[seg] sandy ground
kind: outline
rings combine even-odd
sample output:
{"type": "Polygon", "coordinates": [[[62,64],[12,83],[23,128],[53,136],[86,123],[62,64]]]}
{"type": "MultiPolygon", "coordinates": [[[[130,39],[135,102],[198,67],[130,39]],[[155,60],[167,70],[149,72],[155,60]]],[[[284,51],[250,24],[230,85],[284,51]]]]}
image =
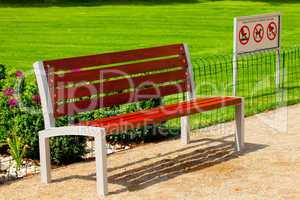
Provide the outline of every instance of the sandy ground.
{"type": "MultiPolygon", "coordinates": [[[[117,199],[127,200],[160,199],[196,200],[201,199],[270,199],[274,200],[281,199],[300,199],[300,104],[281,109],[247,118],[246,123],[246,148],[243,154],[237,155],[234,151],[232,134],[233,130],[233,123],[222,124],[211,129],[194,131],[192,135],[192,143],[183,147],[178,140],[173,140],[141,146],[130,150],[111,155],[108,159],[109,193],[106,199],[110,200],[117,199]]],[[[40,184],[39,176],[28,177],[22,180],[0,186],[0,199],[73,199],[97,199],[95,189],[95,162],[91,161],[76,164],[53,170],[53,183],[49,185],[40,184]]]]}

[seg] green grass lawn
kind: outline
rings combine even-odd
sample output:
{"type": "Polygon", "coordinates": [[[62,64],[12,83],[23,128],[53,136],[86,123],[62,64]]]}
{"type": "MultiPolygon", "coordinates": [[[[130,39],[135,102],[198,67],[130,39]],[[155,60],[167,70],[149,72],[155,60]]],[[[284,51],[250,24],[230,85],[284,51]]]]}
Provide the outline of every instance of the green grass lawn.
{"type": "Polygon", "coordinates": [[[24,6],[0,5],[0,63],[7,64],[13,68],[27,70],[32,68],[32,63],[37,60],[50,59],[118,50],[122,50],[173,43],[185,42],[190,45],[192,57],[198,57],[203,55],[226,54],[232,52],[232,40],[233,18],[235,16],[258,14],[262,13],[279,12],[283,13],[283,23],[282,46],[287,47],[300,43],[300,4],[295,1],[278,1],[266,0],[244,1],[231,1],[177,0],[152,0],[148,1],[144,0],[125,1],[106,0],[105,3],[73,4],[61,4],[45,6],[39,5],[28,5],[24,6]]]}

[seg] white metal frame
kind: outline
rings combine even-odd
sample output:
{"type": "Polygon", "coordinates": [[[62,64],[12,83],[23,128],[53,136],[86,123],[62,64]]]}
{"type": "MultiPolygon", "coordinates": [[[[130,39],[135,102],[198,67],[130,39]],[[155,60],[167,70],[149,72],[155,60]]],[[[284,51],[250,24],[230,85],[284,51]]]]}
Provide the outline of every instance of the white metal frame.
{"type": "Polygon", "coordinates": [[[55,119],[53,113],[53,107],[50,95],[50,91],[47,80],[47,75],[46,75],[44,67],[43,62],[39,61],[35,63],[34,64],[34,69],[38,86],[41,102],[43,115],[45,126],[46,129],[51,127],[55,127],[55,119]]]}
{"type": "Polygon", "coordinates": [[[237,152],[241,152],[244,148],[244,135],[245,135],[244,131],[245,127],[244,113],[244,98],[241,98],[242,100],[240,104],[235,106],[235,114],[236,130],[235,134],[236,150],[237,152]]]}
{"type": "Polygon", "coordinates": [[[96,175],[97,189],[97,193],[99,197],[103,197],[108,194],[107,177],[107,162],[106,153],[107,155],[105,136],[105,129],[97,127],[81,126],[67,126],[65,127],[55,127],[49,128],[39,132],[39,137],[40,159],[40,165],[41,179],[42,183],[46,183],[47,184],[51,182],[51,176],[50,172],[51,170],[50,155],[49,138],[59,136],[75,136],[73,135],[82,136],[89,136],[95,138],[95,146],[96,168],[96,175]]]}
{"type": "Polygon", "coordinates": [[[75,135],[95,137],[95,144],[96,152],[95,150],[96,164],[96,171],[97,193],[99,197],[103,197],[108,194],[107,177],[107,163],[106,159],[107,149],[106,151],[105,129],[97,127],[87,126],[75,126],[55,127],[55,119],[53,113],[53,107],[51,100],[49,87],[44,67],[42,62],[34,62],[34,68],[38,85],[41,100],[43,116],[44,118],[45,130],[39,132],[40,165],[41,182],[47,184],[51,182],[51,168],[50,153],[49,138],[59,136],[75,135]]]}
{"type": "MultiPolygon", "coordinates": [[[[188,75],[188,80],[191,82],[187,84],[191,87],[186,93],[186,96],[187,100],[195,99],[196,98],[195,91],[195,86],[193,74],[192,65],[190,58],[190,56],[189,49],[187,44],[184,44],[184,49],[186,57],[188,67],[188,71],[186,72],[190,75],[188,75]]],[[[181,143],[185,145],[189,143],[190,141],[190,116],[188,115],[186,116],[181,117],[181,143]]]]}
{"type": "MultiPolygon", "coordinates": [[[[68,136],[75,135],[95,137],[95,146],[96,150],[95,154],[96,160],[96,171],[97,193],[99,197],[103,197],[108,194],[107,171],[107,155],[105,133],[106,133],[105,128],[88,126],[73,126],[55,127],[55,119],[53,113],[53,106],[50,95],[50,91],[44,67],[43,62],[39,61],[39,62],[34,63],[34,67],[40,95],[45,126],[45,130],[39,131],[40,164],[41,182],[47,184],[51,182],[51,170],[50,153],[49,138],[59,136],[68,136]]],[[[236,134],[236,149],[238,152],[242,150],[244,145],[244,106],[243,101],[240,105],[236,106],[236,125],[237,129],[236,134]]],[[[192,68],[188,46],[184,43],[184,49],[186,56],[188,66],[188,70],[190,85],[191,88],[186,93],[188,101],[189,100],[196,98],[195,90],[195,86],[192,68]]],[[[190,116],[181,117],[181,143],[185,145],[189,143],[190,139],[190,116]]]]}

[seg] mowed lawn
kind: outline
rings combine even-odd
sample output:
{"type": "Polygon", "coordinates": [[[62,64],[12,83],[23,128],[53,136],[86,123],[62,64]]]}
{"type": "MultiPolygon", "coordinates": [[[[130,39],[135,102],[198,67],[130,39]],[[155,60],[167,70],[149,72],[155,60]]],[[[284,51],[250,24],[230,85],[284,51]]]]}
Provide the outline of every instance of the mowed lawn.
{"type": "Polygon", "coordinates": [[[46,6],[37,5],[17,6],[0,5],[0,62],[16,69],[31,70],[33,61],[40,60],[90,54],[152,46],[173,43],[187,42],[190,46],[192,57],[220,54],[229,54],[232,50],[233,17],[237,16],[276,12],[281,12],[283,16],[282,46],[286,47],[300,44],[300,4],[295,1],[277,1],[267,0],[245,1],[215,1],[193,0],[156,0],[125,1],[108,0],[104,3],[74,4],[61,4],[46,6]]]}

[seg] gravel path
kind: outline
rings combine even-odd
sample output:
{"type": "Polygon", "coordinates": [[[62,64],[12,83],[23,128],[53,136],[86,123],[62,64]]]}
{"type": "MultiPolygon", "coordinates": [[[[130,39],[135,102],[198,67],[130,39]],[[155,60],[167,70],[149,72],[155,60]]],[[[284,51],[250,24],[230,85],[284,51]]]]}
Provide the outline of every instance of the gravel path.
{"type": "MultiPolygon", "coordinates": [[[[193,143],[183,147],[178,140],[173,140],[140,146],[130,150],[110,155],[108,159],[109,190],[110,194],[106,199],[139,200],[176,199],[180,200],[219,199],[268,199],[272,200],[283,199],[300,199],[300,104],[285,108],[247,118],[246,123],[246,149],[242,155],[238,155],[234,152],[232,135],[233,123],[223,124],[211,129],[194,131],[192,135],[193,143]]],[[[45,200],[56,199],[85,199],[97,199],[95,188],[95,162],[91,161],[67,166],[53,171],[53,183],[47,186],[40,184],[38,175],[26,178],[17,182],[13,182],[0,186],[0,199],[31,199],[41,199],[45,200]]]]}

